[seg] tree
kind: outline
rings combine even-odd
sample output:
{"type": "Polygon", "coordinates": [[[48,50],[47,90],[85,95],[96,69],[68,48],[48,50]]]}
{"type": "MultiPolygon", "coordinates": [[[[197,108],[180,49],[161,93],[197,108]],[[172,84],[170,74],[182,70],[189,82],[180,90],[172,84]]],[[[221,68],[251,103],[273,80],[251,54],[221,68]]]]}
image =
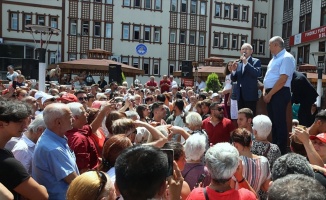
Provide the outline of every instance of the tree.
{"type": "Polygon", "coordinates": [[[218,78],[218,75],[216,73],[212,73],[207,77],[206,86],[206,90],[207,92],[211,90],[215,93],[217,93],[220,89],[222,85],[221,84],[218,78]]]}

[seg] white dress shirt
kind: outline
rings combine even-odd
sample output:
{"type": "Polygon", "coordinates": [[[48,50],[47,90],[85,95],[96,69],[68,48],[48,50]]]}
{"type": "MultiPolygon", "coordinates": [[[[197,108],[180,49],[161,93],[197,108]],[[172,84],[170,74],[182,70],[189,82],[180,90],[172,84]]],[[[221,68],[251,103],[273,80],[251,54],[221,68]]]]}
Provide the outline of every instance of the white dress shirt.
{"type": "Polygon", "coordinates": [[[35,145],[36,144],[29,139],[28,139],[24,133],[23,135],[19,141],[17,143],[12,150],[13,153],[15,158],[20,161],[28,172],[30,174],[32,174],[32,161],[35,145]]]}

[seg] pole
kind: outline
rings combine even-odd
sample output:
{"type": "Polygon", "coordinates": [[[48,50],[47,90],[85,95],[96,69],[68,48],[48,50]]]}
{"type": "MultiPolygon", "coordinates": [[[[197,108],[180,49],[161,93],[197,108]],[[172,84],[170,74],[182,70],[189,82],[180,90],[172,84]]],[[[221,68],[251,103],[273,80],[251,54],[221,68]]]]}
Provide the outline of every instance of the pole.
{"type": "Polygon", "coordinates": [[[318,74],[317,89],[318,96],[317,99],[317,108],[320,109],[321,107],[321,103],[322,87],[322,73],[323,69],[322,68],[318,66],[318,74]]]}
{"type": "Polygon", "coordinates": [[[47,68],[45,60],[46,53],[46,49],[44,48],[38,48],[37,51],[38,49],[39,57],[39,72],[38,70],[39,74],[38,76],[39,78],[39,83],[38,87],[39,91],[41,91],[46,92],[45,87],[45,82],[46,66],[47,68]]]}

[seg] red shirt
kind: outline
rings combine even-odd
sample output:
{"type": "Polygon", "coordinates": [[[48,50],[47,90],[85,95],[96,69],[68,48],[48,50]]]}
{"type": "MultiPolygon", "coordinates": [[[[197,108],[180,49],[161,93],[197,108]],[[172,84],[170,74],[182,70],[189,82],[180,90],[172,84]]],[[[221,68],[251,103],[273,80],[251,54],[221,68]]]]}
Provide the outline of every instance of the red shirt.
{"type": "Polygon", "coordinates": [[[145,84],[149,87],[153,87],[151,86],[156,87],[157,87],[157,82],[155,81],[151,82],[153,81],[149,81],[145,84]]]}
{"type": "MultiPolygon", "coordinates": [[[[209,199],[211,200],[215,199],[232,200],[255,200],[257,199],[254,193],[246,189],[242,188],[238,190],[233,189],[220,193],[215,191],[209,187],[206,187],[207,194],[209,199]]],[[[187,200],[205,200],[204,191],[203,193],[203,188],[199,187],[200,188],[196,188],[188,195],[187,200]]]]}
{"type": "Polygon", "coordinates": [[[168,92],[169,92],[170,87],[171,83],[169,80],[162,80],[160,81],[161,93],[168,92]],[[166,83],[169,85],[163,85],[161,84],[165,84],[166,83]]]}
{"type": "Polygon", "coordinates": [[[97,148],[93,140],[91,139],[92,131],[91,127],[89,125],[85,125],[82,129],[74,129],[67,131],[65,135],[68,139],[68,144],[70,148],[74,151],[76,158],[76,162],[79,170],[88,169],[96,169],[99,163],[98,156],[97,148]]]}
{"type": "Polygon", "coordinates": [[[230,134],[234,129],[234,127],[231,120],[227,118],[223,118],[222,121],[221,121],[214,126],[210,121],[211,119],[211,117],[207,117],[203,122],[202,129],[205,129],[209,139],[209,142],[213,144],[213,145],[220,142],[229,142],[230,140],[230,134]]]}

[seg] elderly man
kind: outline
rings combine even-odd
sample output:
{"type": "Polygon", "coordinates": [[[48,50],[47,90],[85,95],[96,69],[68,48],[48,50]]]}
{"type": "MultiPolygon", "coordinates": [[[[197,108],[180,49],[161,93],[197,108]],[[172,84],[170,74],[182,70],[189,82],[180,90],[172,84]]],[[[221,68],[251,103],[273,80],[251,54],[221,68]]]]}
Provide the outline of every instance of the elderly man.
{"type": "Polygon", "coordinates": [[[12,150],[13,153],[16,159],[20,161],[23,165],[30,175],[32,175],[32,162],[35,146],[39,138],[43,132],[45,128],[45,124],[43,119],[43,115],[39,115],[32,121],[33,122],[29,125],[27,130],[16,144],[12,150]]]}
{"type": "Polygon", "coordinates": [[[284,42],[282,38],[278,36],[270,38],[269,44],[269,48],[273,57],[271,61],[269,62],[264,80],[264,100],[267,104],[267,108],[268,114],[273,124],[272,129],[273,143],[278,145],[280,149],[282,154],[287,154],[287,145],[288,133],[286,121],[286,110],[289,103],[291,99],[291,92],[290,90],[292,77],[296,66],[294,57],[284,49],[284,42]]]}
{"type": "Polygon", "coordinates": [[[154,76],[150,76],[150,80],[145,83],[145,88],[150,89],[151,91],[155,91],[153,90],[157,89],[158,85],[156,81],[155,82],[155,77],[154,76]]]}
{"type": "Polygon", "coordinates": [[[75,156],[69,147],[65,135],[65,133],[73,128],[73,124],[74,118],[69,108],[66,104],[58,103],[53,103],[46,107],[43,113],[45,125],[47,127],[40,138],[35,148],[33,160],[33,176],[37,182],[43,185],[47,188],[49,195],[49,199],[65,199],[67,189],[72,180],[78,176],[79,174],[75,156]]]}
{"type": "Polygon", "coordinates": [[[243,177],[242,174],[242,167],[239,167],[239,154],[237,150],[233,146],[228,143],[220,143],[215,145],[208,150],[205,155],[205,160],[206,166],[209,172],[211,177],[211,181],[210,185],[204,188],[200,187],[193,190],[189,195],[187,199],[192,200],[204,200],[209,198],[212,199],[242,199],[251,200],[257,199],[254,191],[243,177]],[[234,177],[238,183],[240,189],[236,190],[230,187],[230,182],[232,177],[234,177]]]}
{"type": "Polygon", "coordinates": [[[31,113],[30,109],[27,105],[23,103],[19,103],[12,101],[6,101],[2,100],[0,103],[0,167],[0,182],[14,195],[14,199],[20,199],[20,195],[27,199],[47,199],[48,195],[46,189],[41,185],[34,180],[28,173],[22,164],[16,159],[14,157],[11,151],[5,148],[5,144],[13,137],[20,137],[22,133],[27,126],[29,121],[30,121],[29,117],[31,113]]]}
{"type": "Polygon", "coordinates": [[[257,81],[259,76],[261,76],[261,63],[259,59],[252,57],[253,49],[251,45],[247,43],[244,43],[241,48],[240,62],[234,62],[232,66],[232,70],[231,77],[232,81],[237,83],[239,90],[236,90],[237,93],[238,109],[245,108],[250,108],[253,112],[255,116],[256,110],[256,106],[258,99],[258,90],[257,81]]]}
{"type": "Polygon", "coordinates": [[[174,79],[173,75],[171,75],[170,74],[169,79],[171,83],[170,87],[170,91],[172,91],[173,86],[174,87],[178,88],[178,84],[177,83],[174,79]]]}
{"type": "Polygon", "coordinates": [[[163,79],[161,80],[160,81],[159,87],[160,87],[162,95],[164,92],[169,92],[171,84],[170,80],[168,79],[167,75],[163,75],[163,79]]]}
{"type": "Polygon", "coordinates": [[[203,122],[202,128],[206,130],[207,133],[209,138],[209,142],[213,144],[213,145],[220,142],[229,142],[230,140],[230,134],[234,129],[234,127],[231,120],[227,118],[224,117],[224,105],[215,102],[211,104],[209,108],[211,113],[210,117],[206,118],[203,122]]]}

